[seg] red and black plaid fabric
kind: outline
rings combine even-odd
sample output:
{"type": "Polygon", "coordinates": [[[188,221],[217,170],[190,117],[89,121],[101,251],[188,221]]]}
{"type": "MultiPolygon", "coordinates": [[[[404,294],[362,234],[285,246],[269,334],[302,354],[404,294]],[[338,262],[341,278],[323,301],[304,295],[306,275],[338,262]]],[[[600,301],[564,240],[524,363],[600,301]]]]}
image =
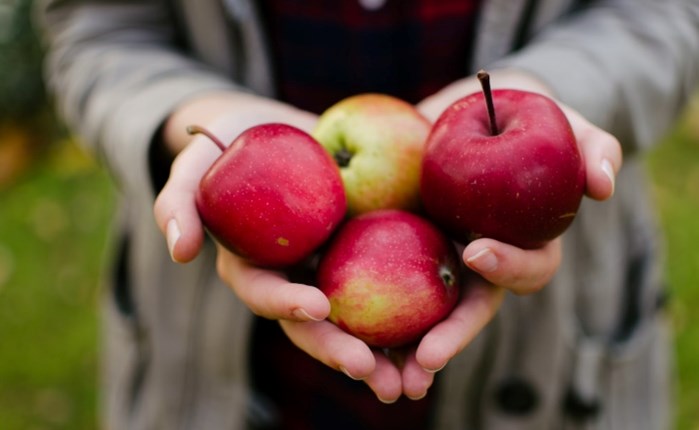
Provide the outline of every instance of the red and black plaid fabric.
{"type": "MultiPolygon", "coordinates": [[[[367,92],[390,94],[415,103],[457,79],[466,76],[479,0],[389,0],[378,10],[367,10],[356,0],[260,0],[273,52],[279,99],[318,114],[346,96],[367,92]]],[[[271,405],[278,424],[266,428],[297,430],[352,430],[429,429],[435,386],[420,402],[403,398],[391,405],[381,404],[363,382],[354,381],[310,357],[290,343],[276,322],[258,319],[252,338],[253,383],[258,394],[271,405]]]]}
{"type": "Polygon", "coordinates": [[[266,21],[275,63],[278,94],[281,99],[307,110],[318,113],[345,97],[364,92],[379,92],[396,96],[415,103],[457,79],[465,76],[468,68],[476,17],[480,0],[387,0],[384,6],[376,10],[367,10],[356,0],[261,0],[262,8],[266,21]]]}

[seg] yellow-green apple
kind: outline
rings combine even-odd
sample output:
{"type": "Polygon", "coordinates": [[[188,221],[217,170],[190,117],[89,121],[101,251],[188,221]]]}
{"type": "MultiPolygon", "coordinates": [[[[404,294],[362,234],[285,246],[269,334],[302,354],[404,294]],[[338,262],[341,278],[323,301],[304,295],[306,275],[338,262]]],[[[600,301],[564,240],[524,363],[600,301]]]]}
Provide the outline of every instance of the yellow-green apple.
{"type": "Polygon", "coordinates": [[[581,155],[567,117],[553,100],[541,94],[512,89],[490,90],[488,74],[483,72],[478,75],[483,85],[483,92],[474,93],[456,101],[444,111],[435,123],[427,142],[421,181],[421,194],[425,210],[433,221],[448,232],[451,238],[464,243],[479,237],[489,237],[524,248],[538,248],[563,233],[573,221],[583,196],[585,185],[585,173],[581,155]]]}
{"type": "Polygon", "coordinates": [[[218,145],[223,152],[201,179],[196,199],[198,212],[207,230],[225,247],[260,266],[280,268],[296,264],[310,255],[329,237],[345,216],[346,201],[338,167],[320,144],[307,133],[297,128],[283,124],[271,123],[252,127],[242,133],[227,147],[206,130],[195,126],[188,128],[190,133],[203,133],[218,145]]]}
{"type": "Polygon", "coordinates": [[[426,219],[405,211],[388,209],[370,212],[352,218],[339,228],[319,262],[316,285],[327,295],[331,305],[330,320],[344,330],[374,347],[389,348],[406,345],[417,340],[452,310],[458,298],[460,286],[459,263],[454,244],[426,219]]]}
{"type": "Polygon", "coordinates": [[[390,208],[414,211],[419,207],[419,176],[425,141],[432,124],[412,105],[402,100],[388,95],[371,93],[357,95],[344,99],[332,106],[321,115],[312,134],[333,156],[340,168],[348,203],[348,214],[352,216],[374,210],[390,208]]]}

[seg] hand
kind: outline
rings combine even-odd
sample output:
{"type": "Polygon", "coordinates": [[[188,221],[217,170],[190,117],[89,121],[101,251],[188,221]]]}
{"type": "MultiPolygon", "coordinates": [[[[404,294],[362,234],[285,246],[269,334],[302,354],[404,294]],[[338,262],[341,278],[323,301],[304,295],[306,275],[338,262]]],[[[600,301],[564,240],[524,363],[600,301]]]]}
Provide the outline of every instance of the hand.
{"type": "Polygon", "coordinates": [[[504,290],[481,281],[474,281],[464,291],[459,303],[447,318],[435,326],[423,337],[418,346],[402,350],[384,351],[369,348],[364,342],[348,334],[328,321],[312,322],[298,322],[282,319],[281,325],[287,335],[295,344],[315,358],[327,365],[343,372],[353,379],[364,381],[383,403],[394,403],[402,394],[414,400],[424,397],[434,380],[435,373],[443,368],[449,360],[465,347],[483,328],[493,317],[502,299],[504,290]]]}
{"type": "MultiPolygon", "coordinates": [[[[587,177],[586,192],[587,196],[596,200],[605,200],[611,197],[614,192],[615,177],[622,165],[622,155],[621,146],[617,139],[610,134],[592,124],[570,107],[558,102],[569,120],[576,138],[585,163],[587,177]]],[[[419,103],[417,107],[426,116],[433,121],[452,103],[458,99],[474,92],[481,91],[480,83],[474,75],[463,80],[457,81],[419,103]]],[[[555,94],[544,83],[528,73],[509,69],[490,71],[492,88],[510,88],[536,92],[546,95],[556,101],[555,94]]]]}
{"type": "MultiPolygon", "coordinates": [[[[171,116],[164,128],[163,137],[167,146],[173,154],[177,154],[168,181],[156,200],[154,210],[156,221],[166,240],[173,260],[182,263],[190,261],[199,253],[203,242],[204,231],[195,206],[195,197],[200,179],[220,153],[217,147],[202,136],[191,137],[184,132],[189,124],[197,124],[207,128],[224,142],[229,142],[248,127],[265,122],[280,121],[310,131],[316,120],[315,116],[272,101],[239,95],[216,94],[187,103],[171,116]]],[[[365,343],[345,333],[326,320],[330,310],[329,301],[321,291],[311,286],[289,282],[283,273],[256,268],[221,246],[217,244],[217,270],[220,277],[253,313],[264,318],[281,321],[291,339],[303,350],[324,363],[353,377],[377,380],[376,390],[379,396],[393,398],[394,394],[385,390],[383,380],[388,379],[386,387],[397,384],[400,395],[400,375],[394,372],[392,378],[388,361],[375,360],[374,354],[365,343]],[[384,379],[385,369],[390,376],[384,379]]]]}
{"type": "MultiPolygon", "coordinates": [[[[537,250],[524,250],[489,239],[482,239],[471,244],[462,252],[465,257],[469,254],[471,245],[489,247],[497,252],[499,263],[496,269],[479,274],[474,271],[466,280],[460,301],[448,317],[430,330],[420,341],[417,347],[395,352],[390,359],[378,351],[373,352],[377,364],[364,380],[384,401],[395,400],[402,394],[412,399],[423,398],[434,381],[434,375],[469,344],[494,317],[507,290],[522,294],[537,291],[550,280],[559,264],[561,252],[560,238],[537,250]]],[[[350,354],[358,354],[358,345],[348,344],[345,351],[340,344],[332,357],[325,357],[326,363],[343,363],[351,358],[350,354]]],[[[304,340],[303,336],[293,332],[298,324],[286,322],[282,324],[290,338],[304,340]]],[[[371,360],[364,352],[363,361],[367,367],[371,360]]]]}
{"type": "Polygon", "coordinates": [[[203,136],[189,136],[186,131],[187,126],[195,124],[207,128],[223,142],[227,144],[248,128],[262,123],[281,122],[309,131],[313,128],[317,119],[315,115],[269,99],[241,93],[214,93],[191,101],[183,105],[171,115],[164,127],[162,135],[166,148],[176,157],[171,168],[171,173],[167,183],[156,199],[154,213],[157,224],[166,238],[171,257],[174,261],[183,263],[190,261],[196,257],[203,243],[204,231],[195,206],[195,197],[201,178],[221,152],[215,145],[203,136]]]}
{"type": "MultiPolygon", "coordinates": [[[[281,326],[292,341],[311,356],[353,378],[365,381],[381,400],[388,403],[395,401],[402,394],[414,399],[424,396],[433,382],[434,374],[475,337],[495,314],[506,289],[523,294],[536,291],[549,281],[560,261],[561,246],[559,239],[540,249],[527,251],[487,239],[479,239],[463,250],[463,258],[467,265],[482,276],[471,283],[454,311],[423,338],[416,349],[394,353],[390,358],[381,351],[372,350],[362,341],[346,333],[326,320],[330,307],[326,297],[313,287],[289,282],[283,274],[253,267],[219,245],[217,267],[220,276],[255,314],[280,321],[281,326]]],[[[173,166],[170,180],[156,202],[155,211],[159,226],[167,238],[173,260],[183,262],[195,257],[203,239],[203,231],[194,206],[194,195],[199,179],[218,154],[209,141],[194,138],[177,158],[173,166]]],[[[216,116],[212,123],[198,122],[229,141],[245,128],[234,128],[235,120],[247,120],[250,127],[255,111],[248,108],[243,116],[216,116]]],[[[607,170],[595,178],[588,177],[588,195],[601,199],[613,194],[613,174],[620,164],[620,152],[617,163],[611,157],[612,174],[607,170]]],[[[432,117],[454,99],[448,98],[452,87],[420,105],[427,114],[432,109],[432,117]]],[[[289,108],[275,106],[266,112],[289,114],[308,131],[315,118],[289,108]]],[[[596,138],[596,129],[577,117],[576,135],[596,138]]],[[[179,123],[182,129],[194,121],[185,108],[183,115],[174,115],[169,124],[179,123]],[[180,119],[190,117],[187,123],[180,119]]],[[[597,145],[600,149],[596,157],[609,156],[603,145],[597,145]]],[[[184,136],[175,136],[171,141],[183,146],[184,136]]],[[[189,109],[195,113],[207,110],[189,109]]]]}
{"type": "Polygon", "coordinates": [[[219,275],[233,285],[236,292],[258,315],[280,320],[281,326],[292,342],[311,356],[330,367],[343,372],[351,378],[364,381],[384,403],[392,403],[402,395],[415,399],[422,398],[432,384],[436,373],[473,340],[494,316],[504,296],[505,289],[496,285],[514,285],[525,290],[532,290],[542,282],[548,281],[552,265],[548,262],[560,258],[560,246],[557,241],[539,250],[525,251],[504,245],[505,256],[499,269],[482,277],[474,275],[468,282],[459,302],[449,316],[430,330],[416,347],[394,352],[388,355],[384,351],[372,349],[363,342],[324,319],[330,311],[327,299],[314,288],[305,285],[291,284],[280,274],[271,277],[268,272],[248,266],[237,257],[223,250],[219,251],[219,275]]]}
{"type": "MultiPolygon", "coordinates": [[[[519,294],[528,294],[538,291],[551,280],[561,262],[562,245],[560,237],[539,249],[525,250],[491,239],[483,238],[469,243],[461,254],[465,264],[477,275],[466,287],[464,297],[447,319],[436,326],[423,337],[416,350],[407,352],[402,360],[404,364],[401,370],[402,392],[410,398],[422,398],[433,382],[434,372],[442,368],[473,339],[495,314],[506,290],[519,294]]],[[[593,125],[572,109],[559,103],[569,119],[585,162],[587,178],[586,193],[588,197],[598,200],[604,200],[613,196],[615,176],[621,166],[622,160],[621,146],[613,136],[593,125]]],[[[434,121],[447,106],[457,99],[480,89],[480,84],[474,76],[451,85],[420,103],[417,107],[429,118],[434,121]]],[[[552,93],[543,83],[526,74],[511,70],[501,70],[491,74],[494,87],[516,88],[542,93],[553,98],[552,93]]]]}
{"type": "MultiPolygon", "coordinates": [[[[463,252],[463,259],[467,266],[494,284],[504,287],[518,294],[525,294],[537,291],[549,281],[558,268],[561,258],[561,243],[559,238],[536,250],[524,250],[489,239],[479,239],[470,243],[463,252]],[[522,273],[519,268],[527,267],[528,271],[522,273]]],[[[571,108],[559,102],[571,125],[584,161],[586,170],[586,195],[596,200],[606,200],[614,194],[615,177],[622,164],[621,144],[610,134],[592,124],[571,108]]],[[[476,77],[472,76],[456,82],[424,100],[418,105],[418,109],[430,119],[436,120],[446,107],[461,97],[482,89],[476,77]]],[[[491,70],[491,85],[495,88],[511,88],[537,92],[548,96],[555,100],[555,95],[545,84],[529,74],[516,70],[491,70]]]]}
{"type": "MultiPolygon", "coordinates": [[[[315,123],[315,116],[272,101],[245,95],[212,94],[184,105],[171,116],[165,126],[163,136],[166,146],[176,156],[168,181],[156,200],[154,210],[156,221],[166,240],[172,259],[176,262],[185,263],[195,258],[203,245],[204,231],[195,206],[195,197],[200,179],[220,153],[219,149],[204,137],[187,135],[185,131],[188,125],[197,124],[207,128],[224,142],[229,142],[250,126],[267,122],[285,122],[310,132],[315,123]]],[[[326,320],[330,310],[329,300],[317,288],[288,281],[284,274],[255,267],[221,246],[217,244],[217,270],[220,277],[253,313],[264,318],[281,321],[292,339],[302,349],[322,362],[355,378],[366,378],[379,384],[375,384],[378,395],[391,399],[395,395],[383,388],[383,379],[389,379],[387,387],[397,384],[400,395],[400,375],[396,373],[390,378],[390,362],[378,360],[377,366],[373,353],[365,343],[345,333],[326,320]],[[389,378],[383,378],[384,370],[389,370],[389,378]]]]}
{"type": "MultiPolygon", "coordinates": [[[[254,267],[221,246],[217,246],[217,268],[219,276],[254,314],[270,319],[278,320],[290,339],[309,355],[355,379],[362,379],[385,402],[395,401],[403,392],[414,398],[424,395],[432,380],[434,367],[424,372],[416,359],[420,354],[409,355],[405,366],[398,366],[382,352],[370,349],[364,342],[346,333],[326,320],[331,307],[327,299],[317,288],[288,281],[284,274],[254,267]],[[405,373],[405,389],[401,372],[405,373]]],[[[186,262],[195,258],[202,245],[204,232],[195,207],[195,196],[200,178],[221,152],[205,138],[188,136],[183,131],[188,124],[196,123],[208,128],[225,142],[229,142],[247,127],[265,121],[280,121],[295,124],[309,131],[316,117],[270,102],[256,100],[245,105],[245,113],[239,114],[239,102],[223,95],[199,100],[175,113],[166,126],[164,136],[173,153],[180,151],[173,164],[169,180],[156,200],[154,210],[157,223],[165,236],[174,262],[186,262]],[[256,106],[264,107],[263,114],[253,115],[256,106]]],[[[463,298],[449,320],[442,323],[434,335],[426,338],[425,361],[431,367],[437,362],[445,361],[455,353],[454,349],[468,342],[493,315],[502,292],[483,284],[481,289],[475,288],[463,298]],[[458,336],[461,341],[446,344],[445,339],[458,336]],[[431,345],[437,348],[435,353],[430,353],[431,345]]]]}

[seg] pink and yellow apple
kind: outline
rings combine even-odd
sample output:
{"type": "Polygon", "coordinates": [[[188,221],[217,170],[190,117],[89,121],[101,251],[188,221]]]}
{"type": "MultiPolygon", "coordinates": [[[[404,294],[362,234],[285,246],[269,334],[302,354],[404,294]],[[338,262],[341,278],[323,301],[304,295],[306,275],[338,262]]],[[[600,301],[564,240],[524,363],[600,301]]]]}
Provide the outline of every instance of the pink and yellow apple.
{"type": "Polygon", "coordinates": [[[351,219],[339,229],[319,263],[317,278],[318,287],[328,296],[331,306],[329,320],[371,346],[385,348],[399,347],[416,341],[453,309],[459,295],[460,284],[459,261],[453,244],[438,230],[426,220],[416,215],[401,210],[380,210],[360,215],[351,219]]]}

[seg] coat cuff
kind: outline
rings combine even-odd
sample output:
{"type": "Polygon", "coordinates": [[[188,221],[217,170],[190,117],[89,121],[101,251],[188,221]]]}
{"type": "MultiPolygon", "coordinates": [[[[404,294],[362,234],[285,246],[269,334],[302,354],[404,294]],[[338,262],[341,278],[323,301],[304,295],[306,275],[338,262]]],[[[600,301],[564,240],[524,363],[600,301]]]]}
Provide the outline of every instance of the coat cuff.
{"type": "MultiPolygon", "coordinates": [[[[157,141],[160,129],[170,114],[181,104],[190,99],[209,92],[224,91],[239,91],[237,87],[227,80],[194,74],[189,76],[181,76],[176,79],[166,79],[146,85],[126,101],[118,105],[113,118],[104,129],[103,142],[104,158],[108,163],[120,186],[132,191],[143,192],[145,186],[153,191],[153,199],[158,191],[158,176],[164,173],[151,171],[153,151],[152,144],[157,141]]],[[[163,166],[169,172],[169,166],[163,166]]]]}

